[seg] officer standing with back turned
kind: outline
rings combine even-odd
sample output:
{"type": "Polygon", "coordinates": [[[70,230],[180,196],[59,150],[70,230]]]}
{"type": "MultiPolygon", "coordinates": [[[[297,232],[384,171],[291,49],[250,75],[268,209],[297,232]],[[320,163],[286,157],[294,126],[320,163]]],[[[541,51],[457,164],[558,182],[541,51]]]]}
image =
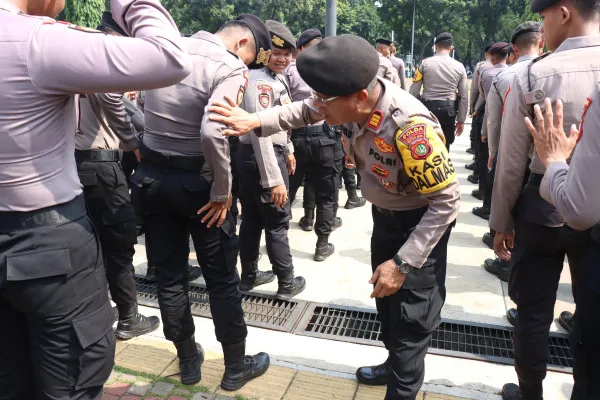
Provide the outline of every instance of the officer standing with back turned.
{"type": "Polygon", "coordinates": [[[136,38],[107,37],[105,34],[52,20],[64,8],[64,0],[0,0],[0,63],[2,70],[0,105],[0,320],[0,397],[7,399],[31,400],[41,399],[99,400],[113,366],[115,343],[112,329],[113,315],[107,295],[106,276],[99,242],[87,213],[75,161],[75,139],[77,124],[78,93],[117,92],[160,87],[180,81],[190,72],[190,58],[180,44],[180,34],[166,10],[155,0],[111,0],[113,17],[126,34],[135,32],[136,38]],[[40,16],[26,15],[32,11],[40,16]],[[142,59],[144,63],[130,62],[142,59]]]}

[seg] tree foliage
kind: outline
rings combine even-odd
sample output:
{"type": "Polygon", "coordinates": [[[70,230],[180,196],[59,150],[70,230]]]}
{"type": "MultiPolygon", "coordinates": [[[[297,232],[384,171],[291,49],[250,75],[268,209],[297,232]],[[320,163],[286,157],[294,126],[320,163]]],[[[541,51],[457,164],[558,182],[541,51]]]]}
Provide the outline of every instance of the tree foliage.
{"type": "Polygon", "coordinates": [[[101,20],[103,10],[105,9],[105,0],[67,0],[65,5],[64,14],[64,19],[72,23],[80,26],[94,28],[98,26],[101,20]]]}

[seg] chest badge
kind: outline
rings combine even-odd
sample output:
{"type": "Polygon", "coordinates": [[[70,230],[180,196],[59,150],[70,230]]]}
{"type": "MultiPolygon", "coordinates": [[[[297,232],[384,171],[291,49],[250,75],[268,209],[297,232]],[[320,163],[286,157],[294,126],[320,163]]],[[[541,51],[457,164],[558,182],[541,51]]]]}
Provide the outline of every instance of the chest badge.
{"type": "Polygon", "coordinates": [[[374,139],[374,143],[379,151],[383,153],[390,153],[394,152],[394,146],[391,145],[386,142],[383,138],[375,137],[374,139]]]}
{"type": "Polygon", "coordinates": [[[389,174],[389,171],[387,170],[382,166],[378,164],[373,164],[372,167],[372,172],[384,178],[387,178],[389,174]]]}
{"type": "Polygon", "coordinates": [[[399,135],[398,140],[400,141],[408,147],[411,153],[412,158],[416,160],[425,160],[431,154],[433,150],[426,136],[426,128],[425,124],[419,124],[412,126],[404,131],[399,135]]]}
{"type": "Polygon", "coordinates": [[[383,187],[387,189],[391,189],[393,185],[393,183],[387,180],[383,179],[380,180],[382,181],[380,181],[383,187]]]}
{"type": "Polygon", "coordinates": [[[584,118],[588,110],[592,103],[592,99],[588,97],[584,105],[584,109],[581,117],[579,131],[579,136],[577,139],[577,143],[580,141],[583,133],[584,118]]]}
{"type": "Polygon", "coordinates": [[[367,125],[370,129],[375,130],[375,131],[379,129],[383,120],[383,112],[379,110],[374,110],[369,118],[367,125]]]}

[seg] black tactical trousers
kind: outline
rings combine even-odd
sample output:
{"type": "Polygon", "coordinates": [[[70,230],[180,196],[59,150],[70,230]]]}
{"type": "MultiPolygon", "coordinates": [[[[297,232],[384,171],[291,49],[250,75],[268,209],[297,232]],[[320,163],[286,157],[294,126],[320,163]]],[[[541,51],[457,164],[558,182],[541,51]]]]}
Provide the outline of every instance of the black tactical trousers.
{"type": "MultiPolygon", "coordinates": [[[[433,250],[422,269],[411,272],[407,277],[403,286],[398,292],[391,296],[376,300],[378,315],[381,325],[382,339],[389,354],[393,373],[387,388],[386,400],[414,400],[424,380],[424,360],[432,333],[439,325],[441,321],[440,313],[446,297],[445,281],[447,254],[447,247],[451,226],[433,250]]],[[[382,263],[393,258],[405,242],[426,211],[426,208],[400,212],[392,212],[373,207],[373,234],[371,240],[371,261],[373,272],[382,263]]]]}
{"type": "MultiPolygon", "coordinates": [[[[243,217],[240,228],[240,258],[243,277],[253,278],[258,270],[257,264],[261,237],[263,228],[265,232],[267,253],[273,269],[280,282],[294,278],[294,270],[288,238],[289,222],[291,218],[291,203],[289,199],[283,207],[276,207],[271,201],[271,189],[262,187],[260,183],[261,178],[255,155],[251,145],[240,144],[237,162],[240,186],[240,196],[243,217]]],[[[282,148],[275,147],[276,159],[286,186],[289,187],[289,181],[286,163],[282,148]]]]}
{"type": "Polygon", "coordinates": [[[532,212],[522,200],[539,196],[539,185],[528,183],[524,188],[516,210],[515,243],[511,260],[512,271],[509,280],[509,296],[516,303],[519,317],[514,332],[515,367],[519,380],[519,385],[529,400],[542,399],[542,382],[546,375],[546,366],[549,360],[549,350],[548,346],[549,332],[554,316],[554,309],[557,291],[565,257],[567,255],[571,271],[573,295],[577,299],[580,274],[586,252],[590,245],[590,233],[573,230],[566,226],[560,227],[549,227],[527,221],[532,217],[532,212]]]}
{"type": "Polygon", "coordinates": [[[289,177],[290,183],[290,204],[294,199],[304,177],[305,179],[303,208],[312,209],[316,204],[316,215],[315,232],[319,235],[329,235],[332,231],[336,208],[336,194],[338,187],[337,181],[339,164],[338,160],[343,157],[343,152],[336,151],[336,140],[334,132],[324,125],[296,129],[291,137],[294,147],[294,153],[296,160],[296,173],[289,177]]]}
{"type": "Polygon", "coordinates": [[[450,145],[454,143],[455,139],[456,119],[455,101],[437,100],[432,101],[424,101],[424,105],[435,115],[439,122],[446,140],[446,147],[449,152],[450,145]]]}
{"type": "Polygon", "coordinates": [[[136,288],[134,277],[133,257],[135,252],[134,246],[137,242],[136,229],[136,215],[130,200],[129,189],[124,172],[118,162],[99,162],[86,161],[76,163],[83,188],[88,211],[100,238],[109,287],[112,298],[123,315],[131,311],[132,307],[137,303],[136,288]]]}
{"type": "Polygon", "coordinates": [[[341,174],[341,178],[346,189],[346,190],[351,189],[357,189],[361,179],[359,174],[357,173],[356,168],[350,168],[346,167],[345,162],[343,162],[343,168],[341,174]]]}
{"type": "MultiPolygon", "coordinates": [[[[477,152],[476,167],[475,171],[479,174],[479,189],[480,193],[485,195],[488,183],[488,179],[489,171],[487,167],[488,162],[489,158],[489,148],[487,140],[482,142],[480,137],[477,143],[477,152]]],[[[489,200],[491,205],[491,197],[489,200]]]]}
{"type": "Polygon", "coordinates": [[[115,340],[112,328],[113,314],[107,295],[106,278],[99,241],[86,211],[83,195],[46,213],[41,210],[29,213],[0,213],[0,335],[0,400],[45,400],[56,399],[99,400],[102,396],[102,389],[112,370],[114,358],[115,340]]]}
{"type": "Polygon", "coordinates": [[[578,291],[577,306],[574,323],[574,327],[571,337],[571,345],[575,363],[573,371],[575,383],[572,394],[571,400],[590,400],[597,399],[600,393],[600,315],[599,311],[600,305],[600,226],[593,229],[594,240],[586,255],[581,273],[582,277],[578,291]]]}
{"type": "Polygon", "coordinates": [[[156,278],[159,302],[165,337],[175,343],[190,339],[195,331],[188,295],[188,272],[189,238],[191,233],[197,257],[209,294],[210,304],[217,340],[223,344],[239,343],[245,339],[247,332],[241,305],[242,297],[238,289],[239,277],[236,268],[239,241],[235,233],[235,222],[229,212],[225,223],[220,228],[214,227],[208,228],[201,220],[196,212],[210,201],[211,182],[199,172],[200,168],[190,171],[151,164],[145,160],[146,155],[143,151],[144,158],[132,178],[132,197],[134,205],[144,217],[146,229],[146,245],[151,261],[156,267],[156,278]]]}
{"type": "Polygon", "coordinates": [[[483,111],[480,111],[472,120],[471,131],[470,135],[473,148],[475,151],[474,158],[475,156],[475,171],[479,173],[480,159],[480,152],[481,134],[483,122],[483,111]]]}

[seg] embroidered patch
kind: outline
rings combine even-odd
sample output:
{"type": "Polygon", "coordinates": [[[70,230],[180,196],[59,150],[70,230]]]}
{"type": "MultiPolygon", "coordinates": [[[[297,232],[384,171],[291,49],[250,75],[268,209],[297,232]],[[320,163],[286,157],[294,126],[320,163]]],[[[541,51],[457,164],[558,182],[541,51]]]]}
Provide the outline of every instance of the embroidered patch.
{"type": "Polygon", "coordinates": [[[505,94],[502,109],[502,114],[504,114],[505,107],[506,105],[506,101],[511,90],[511,87],[509,86],[505,94]]]}
{"type": "Polygon", "coordinates": [[[374,110],[369,118],[369,120],[367,124],[368,127],[373,130],[377,130],[380,126],[383,120],[383,112],[379,110],[374,110]]]}
{"type": "Polygon", "coordinates": [[[248,85],[249,79],[249,73],[247,70],[243,72],[243,76],[245,80],[244,87],[246,89],[248,85]]]}
{"type": "Polygon", "coordinates": [[[583,134],[583,132],[584,118],[588,110],[592,103],[592,99],[591,98],[587,98],[586,102],[584,105],[584,109],[581,117],[580,124],[579,132],[579,136],[577,140],[577,144],[580,141],[583,134]]]}
{"type": "Polygon", "coordinates": [[[283,47],[284,45],[284,40],[273,34],[272,39],[273,44],[278,45],[276,46],[283,47]]]}
{"type": "Polygon", "coordinates": [[[381,165],[377,164],[373,164],[372,167],[372,172],[384,178],[387,178],[389,174],[389,171],[382,167],[381,165]]]}
{"type": "Polygon", "coordinates": [[[415,75],[413,79],[414,82],[418,82],[422,80],[423,78],[423,76],[418,67],[415,72],[415,75]]]}
{"type": "Polygon", "coordinates": [[[430,155],[433,150],[426,135],[426,130],[427,128],[425,124],[418,124],[410,126],[404,130],[398,135],[397,139],[407,146],[410,150],[412,158],[416,160],[424,160],[430,155]]]}
{"type": "Polygon", "coordinates": [[[394,146],[391,145],[386,142],[383,138],[375,137],[374,142],[378,150],[383,153],[390,153],[394,152],[394,146]]]}
{"type": "Polygon", "coordinates": [[[244,86],[240,86],[237,96],[237,105],[239,106],[243,101],[245,90],[244,86]]]}
{"type": "Polygon", "coordinates": [[[383,179],[380,181],[383,187],[387,189],[391,189],[393,185],[393,183],[387,180],[383,179]]]}
{"type": "Polygon", "coordinates": [[[262,108],[269,108],[271,105],[271,98],[270,94],[272,91],[272,87],[269,85],[264,83],[260,83],[256,85],[259,92],[258,100],[262,108]]]}
{"type": "Polygon", "coordinates": [[[260,48],[259,52],[256,58],[256,64],[261,64],[267,65],[270,59],[271,51],[271,50],[266,51],[262,48],[260,48]]]}

